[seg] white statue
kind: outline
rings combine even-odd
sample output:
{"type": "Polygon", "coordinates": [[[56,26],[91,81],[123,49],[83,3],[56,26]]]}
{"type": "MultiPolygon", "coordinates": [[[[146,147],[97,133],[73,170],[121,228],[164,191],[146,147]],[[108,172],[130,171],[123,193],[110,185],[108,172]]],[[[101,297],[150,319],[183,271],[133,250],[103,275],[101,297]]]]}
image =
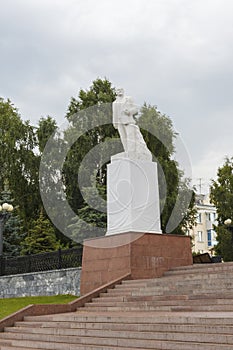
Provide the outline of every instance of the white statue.
{"type": "Polygon", "coordinates": [[[152,157],[151,153],[147,147],[139,128],[136,124],[134,117],[139,113],[139,109],[134,103],[132,97],[124,96],[124,90],[120,88],[121,89],[117,89],[117,95],[116,99],[113,103],[113,126],[117,129],[120,135],[121,141],[123,145],[126,156],[132,159],[152,161],[152,157]]]}

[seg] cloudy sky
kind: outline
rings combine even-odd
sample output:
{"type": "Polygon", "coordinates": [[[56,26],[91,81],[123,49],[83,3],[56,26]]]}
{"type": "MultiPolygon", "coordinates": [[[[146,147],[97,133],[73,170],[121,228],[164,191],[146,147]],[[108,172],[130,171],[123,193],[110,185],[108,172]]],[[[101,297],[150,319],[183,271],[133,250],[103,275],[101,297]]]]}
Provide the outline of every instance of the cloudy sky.
{"type": "Polygon", "coordinates": [[[80,88],[88,88],[94,79],[107,77],[115,86],[123,87],[128,95],[132,95],[137,103],[141,105],[144,101],[157,106],[159,110],[170,116],[190,156],[194,183],[198,183],[198,178],[202,178],[203,186],[216,176],[217,167],[223,164],[225,156],[233,156],[233,19],[233,0],[227,0],[92,0],[2,0],[0,15],[0,97],[10,98],[19,109],[21,116],[36,124],[41,116],[51,115],[61,124],[64,120],[64,116],[71,96],[76,96],[80,88]]]}

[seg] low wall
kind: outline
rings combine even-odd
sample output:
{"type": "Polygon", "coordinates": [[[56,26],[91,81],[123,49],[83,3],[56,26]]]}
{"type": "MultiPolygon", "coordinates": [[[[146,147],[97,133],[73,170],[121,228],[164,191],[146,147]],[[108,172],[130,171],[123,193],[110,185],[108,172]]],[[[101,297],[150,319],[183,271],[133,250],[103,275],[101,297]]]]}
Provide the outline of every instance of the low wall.
{"type": "Polygon", "coordinates": [[[16,275],[0,276],[0,298],[24,297],[25,296],[45,296],[63,294],[67,294],[79,296],[80,294],[80,288],[81,268],[70,268],[66,269],[56,270],[50,271],[38,272],[16,275]]]}

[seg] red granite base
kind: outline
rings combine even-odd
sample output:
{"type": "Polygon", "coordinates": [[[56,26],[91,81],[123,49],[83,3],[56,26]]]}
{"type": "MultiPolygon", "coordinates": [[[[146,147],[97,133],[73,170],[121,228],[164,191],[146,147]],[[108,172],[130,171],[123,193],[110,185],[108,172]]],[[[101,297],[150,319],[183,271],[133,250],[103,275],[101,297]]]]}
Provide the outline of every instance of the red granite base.
{"type": "Polygon", "coordinates": [[[144,234],[132,232],[106,236],[104,237],[86,240],[84,243],[81,280],[81,296],[130,272],[132,279],[145,279],[149,278],[160,277],[168,270],[174,267],[192,265],[192,257],[190,236],[186,236],[162,234],[144,233],[144,234]]]}

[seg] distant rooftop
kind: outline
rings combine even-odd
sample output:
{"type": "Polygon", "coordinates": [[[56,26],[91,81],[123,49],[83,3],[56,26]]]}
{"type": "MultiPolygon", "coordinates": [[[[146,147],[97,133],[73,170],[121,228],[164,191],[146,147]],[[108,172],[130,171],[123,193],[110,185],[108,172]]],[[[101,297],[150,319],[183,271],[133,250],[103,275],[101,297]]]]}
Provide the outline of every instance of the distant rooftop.
{"type": "Polygon", "coordinates": [[[214,206],[210,201],[210,199],[209,194],[196,194],[195,204],[199,205],[203,205],[214,206]]]}

